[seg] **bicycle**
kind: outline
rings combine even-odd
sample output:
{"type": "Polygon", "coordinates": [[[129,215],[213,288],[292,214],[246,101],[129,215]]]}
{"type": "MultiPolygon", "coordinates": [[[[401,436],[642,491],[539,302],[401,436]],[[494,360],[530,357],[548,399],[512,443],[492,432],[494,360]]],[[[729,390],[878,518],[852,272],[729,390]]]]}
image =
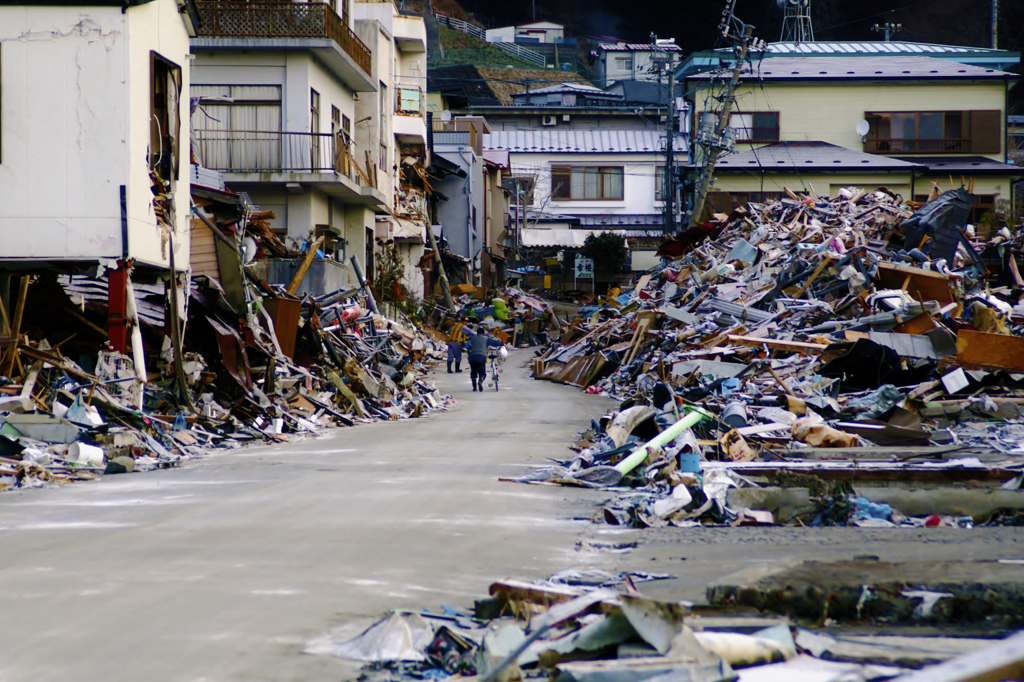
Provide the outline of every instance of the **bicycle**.
{"type": "Polygon", "coordinates": [[[499,391],[499,381],[498,376],[501,371],[499,368],[499,356],[498,352],[493,350],[488,352],[487,358],[488,358],[490,366],[491,375],[493,382],[495,391],[499,391]]]}

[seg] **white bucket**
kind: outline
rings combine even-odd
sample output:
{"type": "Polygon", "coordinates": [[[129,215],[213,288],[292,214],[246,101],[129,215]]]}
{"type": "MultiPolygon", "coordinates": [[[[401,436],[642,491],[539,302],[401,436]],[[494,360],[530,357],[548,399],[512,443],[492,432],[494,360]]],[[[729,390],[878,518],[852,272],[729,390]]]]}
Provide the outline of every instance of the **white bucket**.
{"type": "Polygon", "coordinates": [[[283,418],[276,418],[271,421],[273,426],[272,433],[275,434],[283,434],[283,425],[284,421],[283,418]]]}
{"type": "Polygon", "coordinates": [[[80,464],[92,467],[101,467],[104,465],[105,457],[103,449],[93,445],[76,442],[70,445],[67,452],[67,459],[80,464]]]}

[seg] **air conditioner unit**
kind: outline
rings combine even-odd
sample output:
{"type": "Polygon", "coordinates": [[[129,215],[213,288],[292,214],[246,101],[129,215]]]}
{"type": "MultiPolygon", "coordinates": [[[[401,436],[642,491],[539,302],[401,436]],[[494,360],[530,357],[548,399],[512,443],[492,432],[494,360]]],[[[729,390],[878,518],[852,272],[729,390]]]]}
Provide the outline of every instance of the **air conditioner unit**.
{"type": "Polygon", "coordinates": [[[569,122],[570,120],[570,115],[568,114],[563,114],[562,117],[562,121],[565,122],[569,122]]]}
{"type": "Polygon", "coordinates": [[[542,117],[542,125],[547,126],[555,126],[557,123],[557,117],[553,115],[546,115],[542,117]]]}

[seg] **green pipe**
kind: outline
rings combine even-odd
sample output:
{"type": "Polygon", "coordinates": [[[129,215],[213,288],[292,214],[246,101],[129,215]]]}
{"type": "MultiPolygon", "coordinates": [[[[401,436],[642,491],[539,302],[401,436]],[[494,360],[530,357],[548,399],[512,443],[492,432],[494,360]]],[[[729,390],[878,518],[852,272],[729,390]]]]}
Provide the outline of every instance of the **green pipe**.
{"type": "Polygon", "coordinates": [[[657,436],[635,450],[627,457],[618,463],[614,468],[624,475],[628,473],[645,461],[648,455],[648,448],[658,448],[674,440],[686,430],[695,425],[710,414],[701,408],[694,408],[689,413],[657,436]]]}

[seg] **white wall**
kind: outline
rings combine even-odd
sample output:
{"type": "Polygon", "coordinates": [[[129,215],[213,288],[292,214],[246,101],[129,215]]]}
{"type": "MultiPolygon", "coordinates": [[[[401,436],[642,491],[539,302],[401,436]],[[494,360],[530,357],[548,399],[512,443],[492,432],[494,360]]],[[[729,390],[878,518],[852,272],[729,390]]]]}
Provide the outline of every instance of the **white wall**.
{"type": "Polygon", "coordinates": [[[537,185],[533,207],[547,212],[577,214],[648,214],[660,212],[661,202],[655,202],[655,165],[663,162],[664,157],[650,154],[524,154],[512,152],[509,156],[513,175],[537,175],[537,185]],[[556,201],[551,198],[551,165],[596,165],[623,166],[623,201],[556,201]]]}
{"type": "Polygon", "coordinates": [[[184,269],[189,261],[189,196],[190,192],[188,165],[190,157],[189,134],[190,48],[189,38],[175,0],[157,0],[151,3],[131,8],[127,11],[129,26],[129,61],[130,75],[128,87],[131,126],[128,195],[128,222],[130,255],[141,262],[166,267],[169,261],[162,231],[156,224],[147,157],[150,145],[151,93],[151,51],[181,68],[182,84],[179,110],[178,181],[172,184],[172,191],[177,200],[173,240],[177,268],[184,269]]]}
{"type": "Polygon", "coordinates": [[[125,83],[128,71],[127,20],[117,8],[80,8],[0,6],[0,81],[3,85],[0,115],[0,254],[4,258],[82,258],[117,257],[121,255],[120,186],[126,184],[128,117],[125,83]],[[107,74],[103,79],[90,74],[107,74]]]}
{"type": "MultiPolygon", "coordinates": [[[[145,264],[167,267],[168,257],[153,211],[148,162],[150,139],[150,50],[182,67],[183,87],[180,114],[179,180],[172,188],[176,197],[188,197],[188,36],[173,0],[161,0],[129,9],[124,15],[118,7],[54,7],[0,6],[0,80],[3,84],[0,119],[0,257],[57,260],[90,260],[122,257],[120,186],[127,186],[129,255],[145,264]]],[[[178,264],[188,263],[188,202],[178,202],[175,226],[178,264]]]]}
{"type": "Polygon", "coordinates": [[[505,42],[513,43],[515,39],[515,35],[516,31],[515,26],[509,26],[493,29],[488,29],[485,34],[487,43],[505,42]]]}

